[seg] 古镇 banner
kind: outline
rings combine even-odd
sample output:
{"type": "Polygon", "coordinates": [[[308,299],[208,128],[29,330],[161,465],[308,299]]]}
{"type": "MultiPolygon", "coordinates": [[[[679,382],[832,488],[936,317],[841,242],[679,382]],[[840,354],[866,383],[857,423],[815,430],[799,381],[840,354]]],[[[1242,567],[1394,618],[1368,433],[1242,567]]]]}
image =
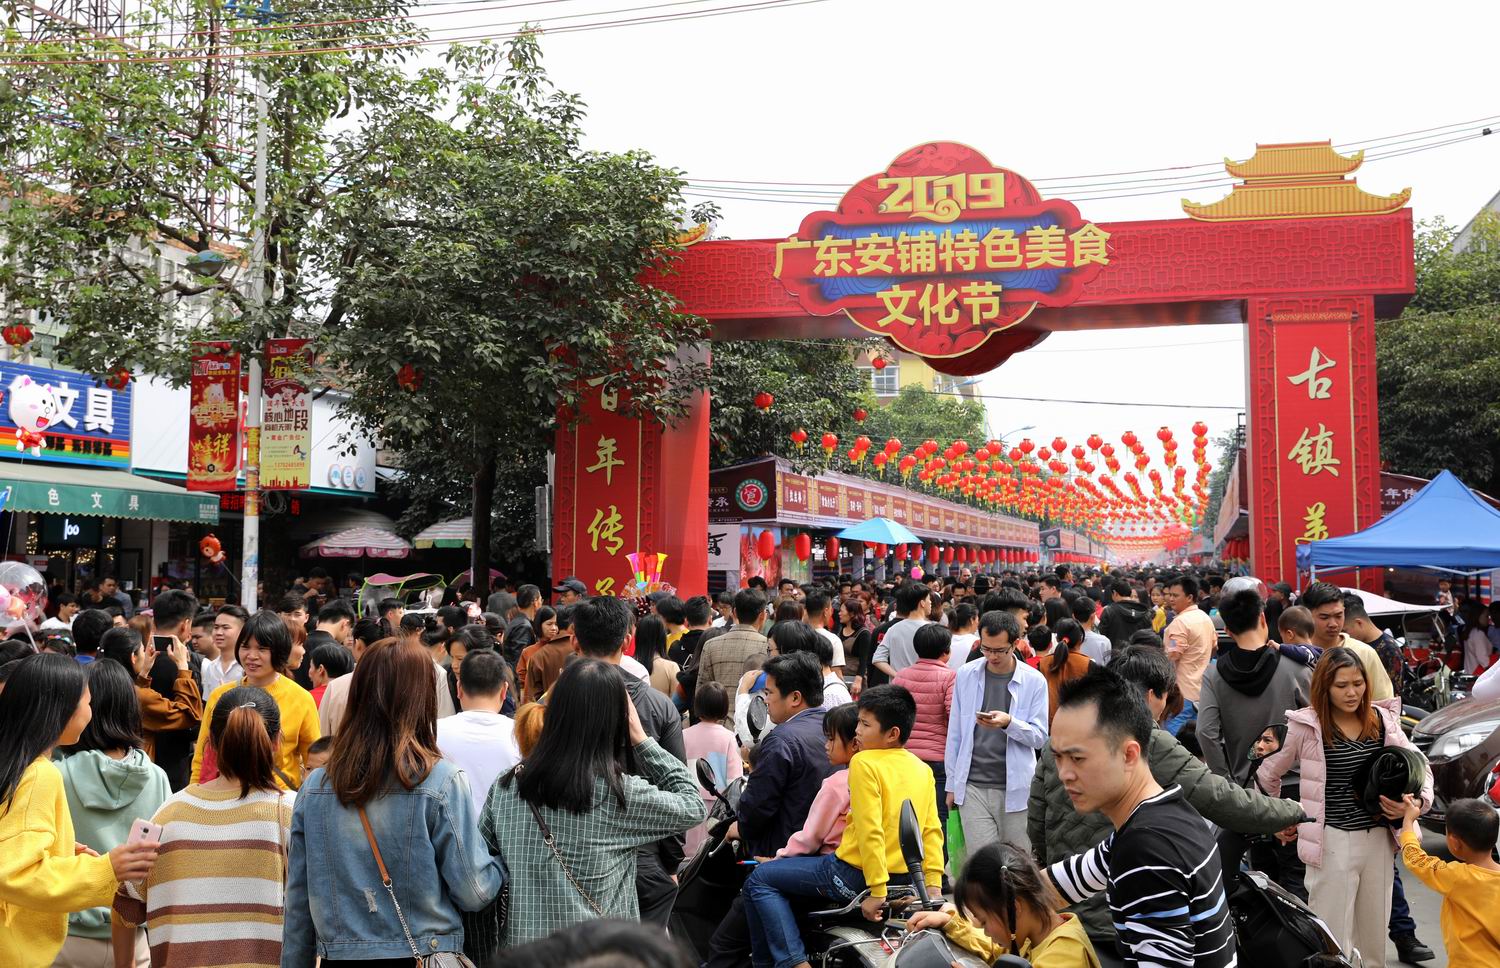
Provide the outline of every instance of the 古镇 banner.
{"type": "Polygon", "coordinates": [[[260,457],[260,483],[263,490],[301,490],[311,486],[312,432],[310,422],[310,400],[307,383],[311,368],[311,352],[306,339],[273,339],[266,342],[263,410],[260,457]]]}
{"type": "Polygon", "coordinates": [[[196,343],[197,351],[192,359],[191,372],[188,453],[186,473],[187,490],[223,492],[236,490],[240,464],[241,446],[239,429],[240,355],[232,350],[231,343],[196,343]]]}

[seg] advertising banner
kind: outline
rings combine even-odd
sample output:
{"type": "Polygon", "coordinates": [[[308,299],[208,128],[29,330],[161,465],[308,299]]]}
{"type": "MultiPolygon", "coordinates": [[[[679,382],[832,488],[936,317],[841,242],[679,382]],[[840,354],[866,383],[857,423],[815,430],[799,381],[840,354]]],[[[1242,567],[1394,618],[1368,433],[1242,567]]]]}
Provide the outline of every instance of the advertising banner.
{"type": "Polygon", "coordinates": [[[236,491],[242,451],[240,436],[240,356],[228,342],[198,343],[191,364],[188,448],[186,486],[188,490],[217,492],[236,491]]]}
{"type": "Polygon", "coordinates": [[[0,460],[19,460],[130,469],[132,384],[128,381],[116,386],[76,372],[0,360],[0,383],[4,406],[0,408],[0,460]]]}
{"type": "Polygon", "coordinates": [[[262,490],[305,490],[312,485],[311,467],[313,443],[308,379],[311,369],[311,352],[306,339],[273,339],[266,342],[260,462],[260,482],[262,490]]]}

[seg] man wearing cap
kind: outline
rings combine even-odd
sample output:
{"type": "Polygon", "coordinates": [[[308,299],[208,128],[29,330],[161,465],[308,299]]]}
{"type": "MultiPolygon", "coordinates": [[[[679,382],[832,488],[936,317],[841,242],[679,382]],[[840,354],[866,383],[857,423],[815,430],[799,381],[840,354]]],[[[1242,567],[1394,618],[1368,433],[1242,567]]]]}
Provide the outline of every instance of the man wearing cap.
{"type": "Polygon", "coordinates": [[[556,601],[557,606],[575,604],[587,598],[587,588],[581,580],[575,576],[569,576],[552,589],[558,597],[556,601]]]}

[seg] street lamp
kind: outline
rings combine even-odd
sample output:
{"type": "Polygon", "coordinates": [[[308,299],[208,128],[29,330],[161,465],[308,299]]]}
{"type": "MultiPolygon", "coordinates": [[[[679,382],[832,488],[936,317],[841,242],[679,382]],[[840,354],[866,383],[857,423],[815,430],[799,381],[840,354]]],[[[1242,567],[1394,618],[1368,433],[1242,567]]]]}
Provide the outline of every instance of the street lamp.
{"type": "Polygon", "coordinates": [[[1036,429],[1034,425],[1025,425],[1001,435],[997,439],[1003,443],[1006,437],[1036,429]]]}

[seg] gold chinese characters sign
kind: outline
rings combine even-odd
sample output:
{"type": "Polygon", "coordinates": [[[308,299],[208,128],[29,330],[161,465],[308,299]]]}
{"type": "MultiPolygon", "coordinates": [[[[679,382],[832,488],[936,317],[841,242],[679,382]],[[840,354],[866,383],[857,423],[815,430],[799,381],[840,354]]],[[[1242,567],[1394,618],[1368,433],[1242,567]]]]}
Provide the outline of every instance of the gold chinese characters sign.
{"type": "Polygon", "coordinates": [[[1021,322],[1038,306],[1064,306],[1076,300],[1085,284],[1109,262],[1109,233],[1082,219],[1072,202],[1045,199],[1023,176],[995,166],[979,152],[961,144],[939,142],[913,148],[896,159],[885,172],[864,179],[846,192],[836,212],[816,212],[805,217],[796,235],[777,244],[774,274],[810,315],[826,316],[842,312],[863,329],[890,339],[901,348],[927,358],[954,358],[974,352],[992,336],[1021,322]]]}

